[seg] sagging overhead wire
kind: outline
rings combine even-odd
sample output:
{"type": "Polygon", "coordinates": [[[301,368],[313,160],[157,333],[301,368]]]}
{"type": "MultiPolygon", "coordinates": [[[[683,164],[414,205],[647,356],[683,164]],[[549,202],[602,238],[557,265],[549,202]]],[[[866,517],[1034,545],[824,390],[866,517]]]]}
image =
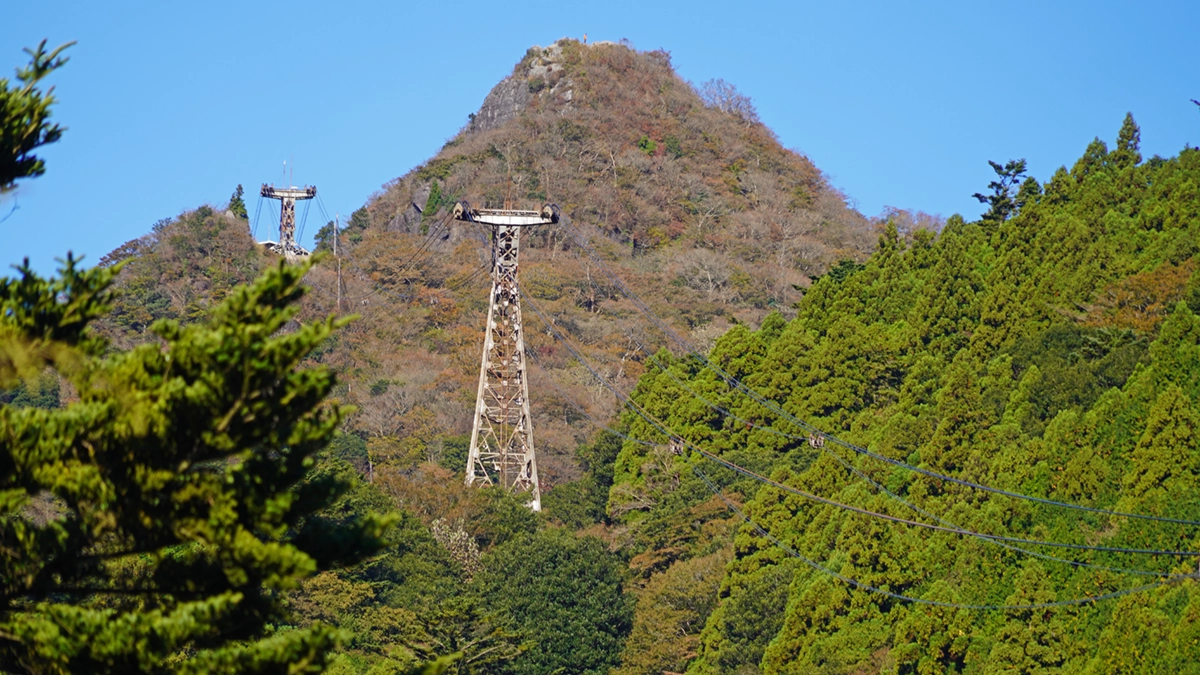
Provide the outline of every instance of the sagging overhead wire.
{"type": "Polygon", "coordinates": [[[296,241],[298,244],[302,241],[305,227],[310,207],[310,200],[304,200],[304,205],[300,224],[296,241]]]}
{"type": "MultiPolygon", "coordinates": [[[[442,230],[448,231],[448,225],[451,215],[447,214],[431,227],[423,242],[411,256],[394,271],[400,272],[423,263],[433,255],[432,244],[442,236],[442,230]]],[[[401,302],[410,302],[416,298],[412,295],[401,293],[372,280],[370,274],[357,265],[354,257],[344,248],[340,255],[349,267],[360,275],[363,280],[372,285],[374,290],[367,294],[351,301],[356,301],[380,292],[401,302]]],[[[480,264],[466,276],[443,287],[447,292],[454,292],[489,275],[491,268],[490,264],[485,262],[480,264]]],[[[318,207],[323,208],[319,202],[318,207]]]]}
{"type": "MultiPolygon", "coordinates": [[[[714,455],[710,456],[700,451],[711,459],[747,476],[787,491],[841,508],[901,523],[973,537],[1004,549],[1034,557],[1071,566],[1124,574],[1148,576],[1164,576],[1163,572],[1101,565],[1063,558],[1022,548],[1013,544],[1037,545],[1098,551],[1106,549],[1110,552],[1158,554],[1167,552],[1144,549],[1132,549],[1113,547],[1092,547],[986,534],[969,530],[913,504],[849,463],[838,454],[827,451],[839,464],[869,484],[876,490],[916,513],[941,523],[940,527],[842,504],[778,483],[714,455]]],[[[631,336],[631,340],[653,365],[691,395],[726,418],[735,420],[744,425],[791,440],[807,442],[811,439],[774,429],[742,418],[699,393],[680,378],[639,340],[631,336]]],[[[583,363],[598,380],[602,377],[587,364],[583,363]]],[[[1191,555],[1200,555],[1196,553],[1186,552],[1191,555]]]]}
{"type": "MultiPolygon", "coordinates": [[[[885,595],[901,601],[973,610],[999,610],[1030,609],[1089,604],[1155,588],[1184,579],[1195,579],[1196,575],[1172,575],[1165,579],[1140,586],[1097,595],[1052,602],[1023,605],[981,605],[943,602],[909,596],[878,588],[831,570],[804,556],[757,524],[721,492],[697,467],[693,466],[693,471],[732,509],[763,536],[791,555],[801,560],[816,570],[832,576],[859,589],[885,595]]],[[[582,356],[550,322],[531,299],[526,296],[526,300],[551,333],[607,387],[616,395],[620,397],[648,423],[667,438],[680,442],[703,456],[705,453],[685,439],[676,435],[634,401],[624,396],[614,387],[595,372],[582,356]]]]}
{"type": "MultiPolygon", "coordinates": [[[[1112,517],[1135,519],[1200,527],[1200,521],[1118,511],[1043,498],[994,487],[947,475],[879,454],[825,432],[789,413],[776,403],[764,397],[713,363],[675,332],[659,318],[612,271],[565,215],[560,220],[579,246],[584,249],[619,290],[653,323],[670,339],[688,353],[696,358],[730,386],[742,392],[768,410],[795,424],[806,432],[817,435],[858,454],[932,478],[983,491],[1025,501],[1112,517]]],[[[837,457],[833,452],[823,447],[823,451],[837,457]]]]}
{"type": "MultiPolygon", "coordinates": [[[[1049,542],[975,532],[934,516],[943,526],[934,526],[836,502],[772,480],[714,454],[703,451],[698,451],[707,459],[764,484],[837,508],[907,525],[972,537],[1014,552],[1078,568],[1093,569],[1099,571],[1139,576],[1170,577],[1175,575],[1158,571],[1109,566],[1063,558],[1014,546],[1007,542],[1015,542],[1030,545],[1039,545],[1121,553],[1167,554],[1175,552],[1107,547],[1061,545],[1057,542],[1049,542]]],[[[547,377],[551,384],[568,403],[578,410],[599,429],[638,444],[657,447],[658,444],[637,439],[610,428],[589,414],[558,387],[551,377],[547,377]]],[[[600,375],[585,362],[581,362],[597,380],[603,381],[600,375]]],[[[1176,552],[1193,556],[1200,556],[1200,552],[1176,552]]]]}
{"type": "MultiPolygon", "coordinates": [[[[271,219],[277,226],[280,220],[279,211],[275,211],[274,200],[266,200],[273,203],[268,204],[266,209],[268,212],[267,217],[271,219]]],[[[260,194],[258,207],[256,209],[255,223],[252,230],[252,236],[258,241],[256,232],[259,223],[261,222],[260,215],[264,200],[260,194]]],[[[264,238],[270,240],[271,234],[264,234],[264,238]]]]}
{"type": "Polygon", "coordinates": [[[529,358],[542,370],[543,380],[550,383],[551,387],[573,408],[600,430],[636,444],[653,447],[659,444],[638,439],[606,426],[590,414],[578,403],[562,390],[549,373],[548,369],[540,362],[533,351],[528,351],[529,358]]]}
{"type": "MultiPolygon", "coordinates": [[[[838,454],[828,452],[841,466],[868,483],[878,492],[885,495],[921,516],[935,520],[944,527],[934,529],[955,532],[980,539],[986,543],[1019,553],[1077,567],[1084,567],[1105,571],[1137,575],[1160,576],[1159,572],[1135,569],[1104,566],[1067,559],[1021,548],[1013,543],[1055,545],[1045,542],[991,535],[970,530],[918,506],[905,499],[851,464],[838,454]]],[[[740,422],[747,426],[787,438],[803,441],[807,439],[751,422],[714,403],[690,387],[670,370],[669,365],[662,364],[657,356],[652,354],[635,338],[634,343],[649,357],[650,362],[685,390],[712,409],[729,418],[740,422]]],[[[777,484],[733,464],[732,467],[740,472],[747,473],[758,479],[785,490],[796,492],[791,487],[777,484]]],[[[874,514],[886,519],[894,519],[891,515],[874,514]]],[[[934,527],[913,521],[912,523],[922,527],[934,527]]],[[[858,510],[857,507],[846,506],[847,509],[858,510]]],[[[797,492],[803,496],[810,496],[805,493],[797,492]]]]}
{"type": "Polygon", "coordinates": [[[477,267],[467,276],[445,287],[448,291],[453,292],[457,291],[469,285],[474,283],[478,280],[487,275],[489,271],[489,267],[485,262],[477,267]]]}
{"type": "Polygon", "coordinates": [[[816,571],[832,577],[858,589],[885,596],[903,602],[977,611],[1002,611],[1047,609],[1057,607],[1085,605],[1146,591],[1177,582],[1183,578],[1195,579],[1195,575],[1181,575],[1168,579],[1096,595],[1051,602],[1007,605],[958,603],[940,601],[897,593],[871,585],[835,571],[805,556],[788,544],[772,534],[752,519],[720,490],[698,467],[693,467],[693,472],[733,511],[757,532],[789,555],[799,560],[816,571]]]}
{"type": "MultiPolygon", "coordinates": [[[[1003,541],[1100,552],[1144,554],[1180,557],[1200,557],[1200,552],[1103,547],[1034,540],[977,533],[962,528],[938,526],[888,515],[848,505],[812,494],[772,480],[699,448],[674,432],[629,397],[620,392],[602,377],[553,325],[537,306],[535,302],[526,295],[526,301],[543,322],[552,335],[599,381],[665,437],[686,446],[698,455],[758,481],[833,507],[902,524],[997,542],[1003,541]]],[[[1161,577],[1163,581],[1140,588],[1144,589],[1186,578],[1196,578],[1195,574],[1176,574],[1105,566],[1059,558],[1036,552],[1005,546],[1007,548],[1033,556],[1075,566],[1117,573],[1161,577]]],[[[1068,604],[1081,604],[1092,599],[1082,599],[1068,604]]]]}
{"type": "Polygon", "coordinates": [[[448,214],[437,222],[430,228],[423,242],[418,248],[396,271],[403,271],[413,266],[419,256],[425,254],[420,261],[423,262],[431,256],[430,248],[435,241],[440,237],[440,230],[445,228],[448,221],[451,216],[448,214]]]}
{"type": "MultiPolygon", "coordinates": [[[[345,296],[340,299],[344,302],[357,302],[373,296],[385,290],[381,286],[376,286],[371,290],[358,296],[345,296]]],[[[334,292],[322,287],[313,281],[311,277],[306,277],[305,282],[311,287],[323,295],[332,298],[337,298],[337,294],[334,292]]]]}
{"type": "Polygon", "coordinates": [[[252,225],[252,237],[257,243],[257,230],[263,199],[260,191],[252,225]]]}

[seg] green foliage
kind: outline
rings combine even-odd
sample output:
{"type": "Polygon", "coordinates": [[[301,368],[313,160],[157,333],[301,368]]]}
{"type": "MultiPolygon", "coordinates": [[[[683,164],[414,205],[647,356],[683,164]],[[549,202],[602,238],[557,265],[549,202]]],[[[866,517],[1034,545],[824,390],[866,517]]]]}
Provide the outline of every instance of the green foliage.
{"type": "Polygon", "coordinates": [[[682,143],[679,138],[673,135],[668,135],[663,138],[663,145],[666,153],[677,159],[682,157],[684,154],[682,143]]]}
{"type": "Polygon", "coordinates": [[[418,178],[424,181],[429,181],[437,179],[446,179],[457,162],[457,159],[444,160],[435,158],[420,168],[416,174],[418,178]]]}
{"type": "Polygon", "coordinates": [[[613,481],[614,464],[622,443],[621,437],[607,431],[602,431],[595,436],[593,443],[580,445],[575,452],[585,471],[584,476],[580,479],[545,492],[543,496],[544,510],[550,517],[571,528],[578,529],[607,520],[605,508],[613,481]]]}
{"type": "Polygon", "coordinates": [[[59,379],[52,372],[46,371],[34,379],[19,381],[15,387],[8,391],[0,391],[0,404],[11,406],[15,408],[29,407],[47,409],[55,409],[61,406],[59,379]]]}
{"type": "Polygon", "coordinates": [[[68,42],[47,53],[45,39],[34,49],[25,48],[31,59],[29,65],[17,70],[17,82],[11,84],[7,78],[0,79],[0,187],[0,193],[11,190],[18,179],[41,176],[45,171],[45,161],[32,153],[40,147],[58,141],[65,129],[56,123],[49,122],[51,107],[56,101],[52,87],[44,92],[37,86],[49,74],[70,60],[59,55],[75,42],[68,42]]]}
{"type": "Polygon", "coordinates": [[[462,435],[446,437],[442,441],[443,451],[439,460],[440,465],[452,471],[461,471],[467,464],[470,445],[470,435],[462,435]]]}
{"type": "Polygon", "coordinates": [[[1114,166],[1123,169],[1138,165],[1143,160],[1140,151],[1140,130],[1131,113],[1127,113],[1119,133],[1116,145],[1111,154],[1111,160],[1114,166]]]}
{"type": "Polygon", "coordinates": [[[241,184],[238,184],[229,201],[228,210],[237,218],[244,220],[248,220],[248,214],[244,198],[244,190],[241,184]]]}
{"type": "Polygon", "coordinates": [[[440,184],[437,180],[433,180],[430,186],[430,192],[425,205],[422,211],[421,224],[421,235],[428,234],[428,221],[434,218],[443,207],[453,204],[455,200],[451,195],[443,194],[440,184]]]}
{"type": "Polygon", "coordinates": [[[637,594],[637,608],[632,629],[624,650],[621,666],[613,672],[617,675],[658,675],[664,672],[683,672],[699,644],[699,633],[716,604],[721,581],[729,554],[727,549],[703,556],[677,562],[661,574],[651,578],[637,594]]]}
{"type": "Polygon", "coordinates": [[[1037,421],[1043,425],[1064,409],[1089,409],[1102,393],[1113,387],[1121,387],[1146,355],[1147,343],[1130,331],[1090,328],[1070,324],[1054,325],[1039,334],[1018,340],[1012,347],[1014,376],[1019,377],[1030,367],[1038,368],[1036,380],[1031,383],[1025,399],[1037,421]]]}
{"type": "Polygon", "coordinates": [[[57,278],[43,279],[24,267],[18,280],[0,280],[0,328],[5,334],[0,384],[11,387],[19,377],[51,368],[71,383],[79,399],[59,409],[0,407],[0,462],[4,467],[2,537],[7,546],[0,571],[0,669],[45,672],[318,672],[344,635],[321,624],[294,631],[273,630],[285,614],[282,595],[312,573],[377,553],[391,519],[363,513],[334,521],[320,515],[348,486],[334,475],[308,476],[314,455],[329,442],[345,411],[322,402],[334,385],[333,375],[324,368],[297,369],[303,358],[339,325],[331,318],[286,333],[280,330],[295,314],[305,268],[279,265],[250,286],[237,288],[202,322],[186,327],[175,321],[157,321],[151,330],[161,342],[101,356],[106,345],[87,328],[109,307],[113,267],[81,271],[69,256],[57,278]],[[49,505],[32,518],[26,506],[49,497],[49,505]]]}
{"type": "Polygon", "coordinates": [[[637,145],[640,150],[649,156],[653,156],[656,152],[658,147],[656,142],[643,134],[637,145]]]}
{"type": "MultiPolygon", "coordinates": [[[[1063,641],[1068,631],[1064,619],[1064,611],[1052,609],[1020,609],[1007,611],[1007,618],[995,633],[995,641],[983,672],[988,675],[1017,672],[1030,673],[1055,673],[1066,660],[1068,648],[1063,641]]],[[[1043,567],[1037,562],[1030,562],[1015,580],[1016,591],[1005,599],[1005,604],[1016,605],[1036,604],[1054,601],[1055,596],[1043,567]]]]}
{"type": "Polygon", "coordinates": [[[362,239],[364,231],[370,226],[371,222],[370,215],[365,207],[361,207],[352,213],[350,219],[345,228],[340,232],[345,235],[343,241],[353,244],[359,243],[362,239]]]}
{"type": "Polygon", "coordinates": [[[244,223],[227,217],[208,207],[202,207],[173,219],[158,222],[151,233],[122,247],[129,252],[128,256],[114,252],[105,257],[110,261],[125,260],[113,287],[119,292],[113,301],[112,312],[101,321],[109,335],[116,337],[122,346],[129,346],[149,337],[151,325],[158,319],[167,318],[187,323],[195,322],[206,316],[220,300],[228,296],[237,285],[250,282],[270,264],[271,258],[258,249],[244,223]]]}
{"type": "Polygon", "coordinates": [[[7,388],[22,379],[28,382],[45,372],[46,368],[60,360],[68,367],[80,358],[96,356],[105,348],[105,341],[88,330],[90,324],[108,310],[113,297],[109,289],[116,271],[110,268],[83,271],[69,252],[58,277],[46,280],[36,275],[25,260],[17,270],[21,278],[0,278],[0,386],[7,388]]]}
{"type": "MultiPolygon", "coordinates": [[[[1112,153],[1096,140],[1070,172],[1061,170],[1045,185],[1021,177],[1022,164],[997,165],[990,211],[977,223],[951,217],[938,237],[904,237],[890,224],[870,260],[838,264],[808,288],[792,321],[733,326],[711,349],[707,358],[801,420],[887,456],[1004,489],[1101,508],[1194,519],[1200,512],[1200,324],[1192,305],[1200,216],[1200,151],[1188,148],[1174,158],[1140,162],[1136,126],[1128,116],[1112,153]]],[[[1196,579],[1188,578],[1120,600],[1068,608],[980,611],[912,605],[854,588],[793,561],[749,525],[738,528],[719,596],[691,657],[637,627],[623,655],[623,665],[704,673],[1186,672],[1200,658],[1196,579]]],[[[617,458],[607,511],[634,542],[630,568],[653,583],[723,540],[679,527],[712,495],[688,475],[696,463],[734,497],[747,494],[747,513],[784,544],[840,574],[892,592],[940,602],[993,605],[1053,602],[1134,587],[1145,579],[1044,560],[973,540],[889,524],[746,481],[699,457],[677,455],[658,429],[628,410],[622,417],[632,436],[664,445],[624,444],[617,458]]],[[[653,358],[632,395],[638,406],[696,446],[787,484],[873,511],[911,518],[909,510],[854,476],[828,452],[814,452],[798,429],[691,359],[653,358]]],[[[827,446],[915,507],[976,531],[1080,544],[1195,551],[1196,535],[1192,528],[1084,514],[973,491],[858,457],[827,446]]],[[[1102,566],[1194,573],[1194,564],[1073,550],[1061,557],[1102,566]]],[[[635,625],[669,624],[663,609],[638,606],[635,625]]]]}
{"type": "Polygon", "coordinates": [[[549,675],[558,671],[599,675],[616,665],[621,645],[630,628],[632,607],[622,588],[620,562],[596,539],[576,536],[554,528],[513,538],[484,557],[484,571],[477,581],[482,596],[501,621],[529,642],[528,650],[495,672],[516,675],[549,675]]]}
{"type": "Polygon", "coordinates": [[[537,519],[520,495],[514,494],[500,488],[482,488],[483,502],[483,509],[476,523],[480,532],[479,539],[480,546],[484,548],[503,545],[524,535],[532,535],[537,529],[537,519]]]}
{"type": "MultiPolygon", "coordinates": [[[[364,231],[370,226],[370,215],[365,207],[361,207],[352,213],[350,218],[338,232],[339,244],[344,250],[347,245],[351,246],[362,241],[364,231]]],[[[335,221],[329,221],[318,230],[314,237],[315,246],[314,251],[332,251],[335,221]]]]}
{"type": "Polygon", "coordinates": [[[862,264],[850,259],[842,259],[829,269],[825,275],[817,276],[813,277],[814,281],[820,278],[827,278],[834,283],[840,283],[859,270],[863,268],[862,264]]]}
{"type": "MultiPolygon", "coordinates": [[[[335,223],[335,221],[331,220],[324,225],[323,224],[314,235],[314,252],[323,252],[328,251],[332,252],[335,223]]],[[[339,230],[337,235],[342,236],[343,230],[339,230]]]]}
{"type": "Polygon", "coordinates": [[[427,653],[430,658],[446,654],[453,655],[446,672],[455,675],[470,675],[503,672],[505,665],[525,652],[529,648],[521,643],[519,634],[496,626],[493,618],[485,613],[478,598],[473,595],[462,595],[429,610],[420,620],[427,635],[427,653]]]}
{"type": "Polygon", "coordinates": [[[991,181],[988,186],[992,192],[989,196],[978,192],[973,195],[979,202],[989,205],[982,217],[983,222],[994,224],[1004,222],[1017,213],[1029,195],[1030,188],[1026,188],[1023,180],[1026,169],[1026,160],[1011,160],[1003,165],[989,160],[989,164],[997,175],[997,180],[991,181]]]}

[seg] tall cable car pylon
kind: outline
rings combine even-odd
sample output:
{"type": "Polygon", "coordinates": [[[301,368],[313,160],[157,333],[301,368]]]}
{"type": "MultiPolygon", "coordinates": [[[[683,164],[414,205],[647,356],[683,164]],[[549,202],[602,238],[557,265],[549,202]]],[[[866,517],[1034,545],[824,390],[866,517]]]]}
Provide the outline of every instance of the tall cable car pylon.
{"type": "Polygon", "coordinates": [[[530,492],[529,507],[540,512],[540,493],[532,431],[523,327],[518,280],[518,254],[521,228],[554,224],[560,220],[557,206],[548,203],[539,211],[500,209],[473,209],[467,201],[456,203],[452,213],[455,220],[490,226],[492,230],[492,284],[466,474],[466,484],[499,485],[513,492],[530,492]]]}

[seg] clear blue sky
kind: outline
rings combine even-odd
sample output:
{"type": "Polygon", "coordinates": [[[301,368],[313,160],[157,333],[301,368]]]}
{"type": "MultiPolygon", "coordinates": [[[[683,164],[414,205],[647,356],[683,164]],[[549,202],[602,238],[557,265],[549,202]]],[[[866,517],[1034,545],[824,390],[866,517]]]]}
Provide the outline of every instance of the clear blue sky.
{"type": "MultiPolygon", "coordinates": [[[[294,182],[317,185],[329,210],[349,214],[374,193],[436,152],[531,45],[587,34],[592,41],[628,38],[637,49],[667,49],[682,77],[697,82],[722,77],[750,96],[784,145],[807,154],[865,215],[878,215],[886,205],[975,218],[982,208],[971,196],[993,177],[987,161],[1026,157],[1032,174],[1045,181],[1058,166],[1073,163],[1095,135],[1112,143],[1127,110],[1141,125],[1143,154],[1170,156],[1200,139],[1200,75],[1200,2],[795,2],[477,2],[43,2],[9,2],[0,12],[0,69],[24,64],[23,46],[77,40],[68,66],[51,77],[60,100],[54,118],[69,128],[62,141],[44,151],[49,170],[0,202],[0,261],[4,266],[27,256],[44,273],[69,249],[93,262],[123,242],[146,233],[154,221],[206,203],[223,206],[238,182],[246,187],[252,212],[260,183],[282,180],[283,160],[294,159],[294,182]]],[[[304,235],[308,241],[320,224],[313,214],[304,235]]]]}

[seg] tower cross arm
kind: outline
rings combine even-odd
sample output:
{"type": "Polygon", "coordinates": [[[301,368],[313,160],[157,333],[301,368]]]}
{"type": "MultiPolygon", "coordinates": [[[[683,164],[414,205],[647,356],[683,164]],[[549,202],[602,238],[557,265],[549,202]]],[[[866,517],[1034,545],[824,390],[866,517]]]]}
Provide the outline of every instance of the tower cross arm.
{"type": "Polygon", "coordinates": [[[547,204],[539,211],[499,209],[475,209],[466,201],[457,202],[452,211],[453,218],[460,221],[496,226],[519,227],[556,224],[559,220],[560,213],[556,204],[547,204]]]}
{"type": "Polygon", "coordinates": [[[277,188],[263,184],[260,193],[262,197],[276,199],[305,200],[315,198],[317,190],[315,186],[310,186],[302,188],[277,188]]]}

